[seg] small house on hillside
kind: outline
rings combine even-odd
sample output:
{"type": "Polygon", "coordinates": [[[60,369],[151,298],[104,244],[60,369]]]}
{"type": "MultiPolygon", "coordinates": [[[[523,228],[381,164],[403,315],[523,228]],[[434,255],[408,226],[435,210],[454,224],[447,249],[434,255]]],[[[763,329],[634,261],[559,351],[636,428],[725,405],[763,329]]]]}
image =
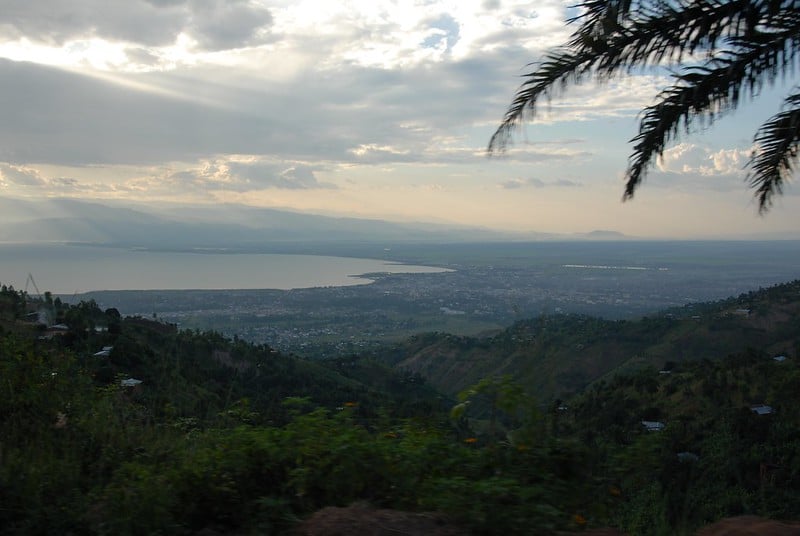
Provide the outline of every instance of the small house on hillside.
{"type": "Polygon", "coordinates": [[[93,354],[96,357],[109,357],[113,348],[112,346],[105,346],[99,351],[93,354]]]}
{"type": "Polygon", "coordinates": [[[123,387],[132,388],[134,388],[138,386],[143,383],[142,380],[140,380],[132,378],[127,378],[129,379],[124,379],[120,381],[120,385],[123,387]]]}
{"type": "Polygon", "coordinates": [[[51,325],[51,315],[49,311],[45,309],[39,309],[32,312],[27,313],[24,317],[24,321],[37,324],[44,327],[51,325]]]}
{"type": "Polygon", "coordinates": [[[663,422],[655,421],[644,421],[644,420],[640,422],[645,428],[648,432],[659,431],[663,430],[665,428],[665,424],[663,422]]]}
{"type": "Polygon", "coordinates": [[[773,360],[777,362],[783,362],[788,358],[784,355],[779,355],[774,357],[773,356],[773,360]]]}
{"type": "Polygon", "coordinates": [[[771,414],[775,411],[771,406],[764,404],[756,404],[750,406],[750,410],[758,415],[766,415],[771,414]]]}
{"type": "Polygon", "coordinates": [[[62,336],[68,333],[70,329],[67,325],[63,324],[56,324],[47,327],[43,334],[38,338],[43,339],[51,339],[57,336],[62,336]]]}

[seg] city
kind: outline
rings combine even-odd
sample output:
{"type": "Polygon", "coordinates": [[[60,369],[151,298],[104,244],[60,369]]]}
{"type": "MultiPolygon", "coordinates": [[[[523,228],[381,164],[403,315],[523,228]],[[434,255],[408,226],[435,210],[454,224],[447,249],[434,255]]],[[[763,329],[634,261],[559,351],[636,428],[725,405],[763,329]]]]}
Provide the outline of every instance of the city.
{"type": "Polygon", "coordinates": [[[697,302],[721,299],[797,278],[800,255],[797,242],[647,243],[547,244],[505,244],[502,251],[486,251],[487,245],[440,246],[437,255],[449,254],[450,263],[433,256],[433,248],[398,253],[411,262],[439,265],[449,268],[449,272],[421,274],[365,274],[375,282],[363,285],[282,290],[171,290],[90,292],[70,299],[95,299],[101,307],[117,307],[123,315],[154,316],[187,329],[213,330],[309,357],[331,357],[370,349],[423,332],[437,331],[463,335],[491,334],[520,319],[546,314],[581,313],[611,319],[632,319],[697,302]],[[751,262],[756,256],[760,260],[757,269],[751,262]]]}

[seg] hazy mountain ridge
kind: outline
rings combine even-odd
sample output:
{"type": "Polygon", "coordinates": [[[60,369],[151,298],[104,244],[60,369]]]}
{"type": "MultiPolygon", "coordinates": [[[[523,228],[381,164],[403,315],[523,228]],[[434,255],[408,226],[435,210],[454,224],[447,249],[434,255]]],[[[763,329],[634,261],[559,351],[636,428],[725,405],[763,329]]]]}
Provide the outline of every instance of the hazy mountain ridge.
{"type": "MultiPolygon", "coordinates": [[[[332,217],[237,205],[226,205],[211,207],[155,207],[150,209],[115,206],[72,200],[50,200],[48,206],[26,202],[24,210],[7,211],[14,216],[0,232],[0,240],[17,242],[36,241],[61,241],[86,242],[128,246],[222,247],[250,245],[258,243],[320,240],[351,241],[380,240],[403,241],[464,240],[479,237],[487,239],[508,239],[514,235],[484,229],[434,224],[406,224],[377,220],[332,217]]],[[[1,200],[0,209],[5,213],[5,206],[13,204],[10,200],[1,200]]]]}
{"type": "Polygon", "coordinates": [[[498,231],[487,228],[424,222],[393,222],[385,220],[327,216],[232,204],[201,206],[177,205],[134,205],[115,202],[92,202],[69,199],[54,199],[36,202],[26,200],[0,199],[0,209],[6,221],[0,232],[0,242],[37,242],[48,241],[93,243],[107,245],[166,248],[205,247],[251,247],[264,244],[294,244],[313,241],[342,242],[439,242],[574,239],[621,239],[623,235],[608,231],[569,235],[546,233],[519,233],[498,231]]]}

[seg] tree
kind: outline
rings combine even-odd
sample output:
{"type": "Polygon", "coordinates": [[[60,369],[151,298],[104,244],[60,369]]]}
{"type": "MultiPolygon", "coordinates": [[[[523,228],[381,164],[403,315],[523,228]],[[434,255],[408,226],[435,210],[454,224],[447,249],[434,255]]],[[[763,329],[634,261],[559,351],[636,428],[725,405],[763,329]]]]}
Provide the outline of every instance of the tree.
{"type": "MultiPolygon", "coordinates": [[[[681,131],[691,134],[698,126],[710,125],[723,114],[737,108],[742,99],[756,97],[764,86],[771,86],[793,74],[800,56],[800,0],[581,0],[577,7],[579,15],[567,20],[567,24],[577,24],[577,28],[565,45],[550,51],[526,78],[489,143],[489,154],[505,150],[514,131],[525,119],[534,118],[541,99],[551,97],[558,90],[591,78],[602,81],[643,68],[672,67],[671,84],[660,92],[655,103],[642,111],[638,133],[631,141],[634,145],[628,164],[623,201],[632,198],[654,160],[681,131]]],[[[797,160],[800,137],[800,88],[795,86],[785,99],[783,109],[764,123],[753,136],[756,146],[748,163],[748,182],[755,192],[761,214],[769,209],[776,194],[782,193],[782,185],[790,178],[797,160]]]]}

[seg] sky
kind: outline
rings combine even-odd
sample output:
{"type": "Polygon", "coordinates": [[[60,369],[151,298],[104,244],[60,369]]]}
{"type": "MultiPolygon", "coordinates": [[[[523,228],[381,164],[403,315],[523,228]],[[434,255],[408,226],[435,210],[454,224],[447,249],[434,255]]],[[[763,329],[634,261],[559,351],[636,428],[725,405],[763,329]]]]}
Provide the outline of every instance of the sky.
{"type": "Polygon", "coordinates": [[[767,216],[760,216],[746,181],[746,166],[758,126],[779,111],[787,87],[770,89],[703,131],[679,137],[666,151],[632,201],[622,202],[624,174],[639,113],[668,81],[664,72],[641,72],[600,85],[586,83],[553,98],[544,114],[523,128],[506,154],[488,157],[485,148],[531,63],[567,39],[571,30],[564,23],[571,0],[390,1],[166,0],[0,0],[0,195],[9,198],[41,199],[66,197],[95,200],[204,204],[236,203],[314,213],[419,222],[453,223],[525,232],[568,233],[611,230],[642,238],[800,237],[800,188],[790,183],[767,216]]]}

